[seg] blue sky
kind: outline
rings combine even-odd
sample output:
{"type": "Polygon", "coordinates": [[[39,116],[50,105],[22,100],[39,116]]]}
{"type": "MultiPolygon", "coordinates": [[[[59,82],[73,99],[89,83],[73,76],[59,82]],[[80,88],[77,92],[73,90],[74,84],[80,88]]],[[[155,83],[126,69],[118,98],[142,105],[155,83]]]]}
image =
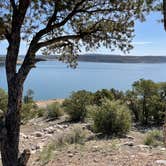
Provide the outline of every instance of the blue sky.
{"type": "MultiPolygon", "coordinates": [[[[135,28],[135,35],[136,35],[133,41],[134,48],[130,53],[130,55],[137,55],[141,56],[146,55],[159,55],[163,56],[164,54],[166,57],[166,32],[164,31],[163,24],[158,22],[157,20],[161,19],[161,15],[156,13],[154,15],[154,13],[150,15],[147,18],[146,22],[141,23],[139,22],[136,23],[135,28]]],[[[123,53],[117,50],[114,52],[110,52],[110,50],[103,47],[99,48],[101,49],[89,51],[91,52],[89,53],[95,53],[114,54],[119,54],[123,55],[123,53]]],[[[4,54],[6,53],[7,43],[5,42],[1,42],[0,45],[0,54],[4,54]]],[[[26,46],[24,43],[21,47],[20,52],[21,55],[25,54],[26,46]]]]}

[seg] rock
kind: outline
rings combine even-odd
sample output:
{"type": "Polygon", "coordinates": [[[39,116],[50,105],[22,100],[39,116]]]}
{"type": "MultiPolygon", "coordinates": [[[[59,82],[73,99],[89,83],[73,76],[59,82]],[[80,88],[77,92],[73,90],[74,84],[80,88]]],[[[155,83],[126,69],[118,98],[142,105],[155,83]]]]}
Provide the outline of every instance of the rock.
{"type": "MultiPolygon", "coordinates": [[[[43,136],[48,137],[52,137],[52,134],[46,134],[43,136]]],[[[45,139],[44,138],[44,140],[45,140],[45,139]]]]}
{"type": "Polygon", "coordinates": [[[59,129],[63,129],[63,126],[59,125],[55,126],[59,129]]]}
{"type": "Polygon", "coordinates": [[[136,139],[135,138],[129,135],[127,135],[126,138],[132,140],[136,139]]]}
{"type": "Polygon", "coordinates": [[[50,127],[46,129],[46,132],[49,134],[53,134],[55,130],[55,128],[51,127],[50,127]]]}
{"type": "Polygon", "coordinates": [[[164,166],[166,166],[166,160],[156,160],[155,162],[156,164],[160,164],[164,166]]]}
{"type": "Polygon", "coordinates": [[[151,147],[147,145],[137,145],[136,147],[140,148],[141,150],[144,149],[150,149],[151,147]]]}
{"type": "Polygon", "coordinates": [[[44,143],[42,141],[40,144],[39,142],[36,146],[36,149],[38,149],[42,150],[44,146],[44,143]]]}
{"type": "Polygon", "coordinates": [[[42,137],[43,135],[43,133],[41,132],[36,132],[34,133],[36,137],[42,137]]]}
{"type": "Polygon", "coordinates": [[[126,142],[121,145],[128,146],[134,146],[134,142],[126,142]]]}
{"type": "Polygon", "coordinates": [[[68,128],[68,125],[63,125],[64,130],[66,128],[68,128]]]}
{"type": "Polygon", "coordinates": [[[166,151],[166,148],[160,148],[161,151],[166,151]]]}
{"type": "Polygon", "coordinates": [[[23,133],[20,133],[20,137],[22,137],[24,139],[29,139],[29,137],[23,133]]]}
{"type": "Polygon", "coordinates": [[[71,157],[75,156],[71,153],[67,155],[69,156],[67,157],[71,157]]]}
{"type": "Polygon", "coordinates": [[[99,147],[97,146],[93,146],[92,148],[92,152],[97,152],[99,149],[99,147]]]}

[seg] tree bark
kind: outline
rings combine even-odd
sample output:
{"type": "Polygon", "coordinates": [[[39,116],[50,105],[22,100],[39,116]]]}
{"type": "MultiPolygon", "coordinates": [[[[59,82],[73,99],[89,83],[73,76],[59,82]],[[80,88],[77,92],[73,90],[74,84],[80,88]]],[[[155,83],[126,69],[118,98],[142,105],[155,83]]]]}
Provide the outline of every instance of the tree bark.
{"type": "Polygon", "coordinates": [[[7,112],[5,116],[5,122],[6,136],[2,139],[1,146],[1,153],[3,166],[18,166],[18,161],[19,155],[18,157],[19,151],[19,142],[20,124],[20,113],[22,102],[22,95],[23,85],[19,85],[19,84],[17,81],[17,79],[13,79],[13,83],[12,81],[8,86],[8,108],[7,112]]]}

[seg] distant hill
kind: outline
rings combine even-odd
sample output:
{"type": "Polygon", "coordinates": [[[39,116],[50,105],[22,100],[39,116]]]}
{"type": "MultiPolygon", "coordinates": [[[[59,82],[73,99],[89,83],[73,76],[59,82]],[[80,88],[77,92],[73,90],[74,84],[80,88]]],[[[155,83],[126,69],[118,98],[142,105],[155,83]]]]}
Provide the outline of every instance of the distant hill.
{"type": "Polygon", "coordinates": [[[166,56],[128,56],[112,55],[95,55],[97,56],[91,55],[83,55],[79,56],[79,61],[97,62],[114,63],[166,63],[166,56]]]}
{"type": "MultiPolygon", "coordinates": [[[[114,55],[90,54],[83,54],[85,55],[81,55],[78,57],[78,61],[91,62],[95,62],[112,63],[166,63],[166,56],[128,56],[114,55]]],[[[39,58],[47,60],[57,60],[57,57],[59,56],[53,55],[46,56],[40,55],[38,55],[38,59],[39,58]]],[[[5,58],[4,57],[0,57],[0,64],[4,63],[5,58]]],[[[24,58],[22,57],[24,56],[20,56],[20,59],[24,58]]]]}
{"type": "MultiPolygon", "coordinates": [[[[83,54],[85,55],[81,55],[78,57],[78,61],[91,62],[96,62],[113,63],[166,63],[166,56],[128,56],[114,55],[110,55],[94,54],[83,54]]],[[[57,58],[58,57],[54,55],[55,56],[41,56],[39,57],[46,58],[48,60],[56,60],[57,58]]]]}

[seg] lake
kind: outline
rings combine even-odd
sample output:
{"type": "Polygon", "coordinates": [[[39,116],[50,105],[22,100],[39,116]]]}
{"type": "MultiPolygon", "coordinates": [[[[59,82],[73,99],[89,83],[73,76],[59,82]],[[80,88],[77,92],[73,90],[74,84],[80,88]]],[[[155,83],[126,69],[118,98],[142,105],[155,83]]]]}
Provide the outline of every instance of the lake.
{"type": "MultiPolygon", "coordinates": [[[[74,91],[85,89],[93,92],[97,90],[105,88],[108,89],[115,88],[121,90],[125,90],[130,89],[133,82],[141,78],[150,79],[156,82],[162,82],[166,81],[166,64],[134,64],[112,63],[100,63],[84,62],[80,62],[76,69],[67,68],[65,64],[59,62],[53,61],[46,61],[38,63],[37,68],[33,69],[30,73],[25,83],[24,90],[24,94],[28,89],[32,89],[35,93],[34,97],[36,101],[37,100],[43,100],[55,98],[63,98],[67,97],[74,91]]],[[[5,71],[4,67],[0,66],[0,87],[7,90],[6,80],[5,75],[5,71]]]]}

